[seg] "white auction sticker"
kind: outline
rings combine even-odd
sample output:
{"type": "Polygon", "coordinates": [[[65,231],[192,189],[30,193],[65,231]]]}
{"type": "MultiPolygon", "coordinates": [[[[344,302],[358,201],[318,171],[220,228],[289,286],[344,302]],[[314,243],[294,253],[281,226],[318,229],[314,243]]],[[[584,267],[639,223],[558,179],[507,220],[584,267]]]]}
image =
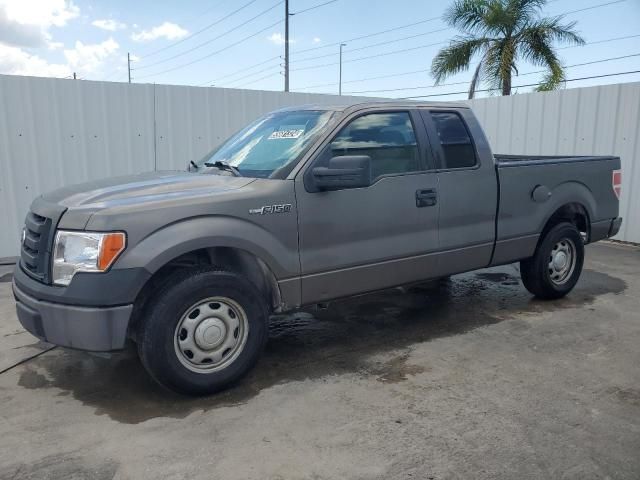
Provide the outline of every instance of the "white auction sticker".
{"type": "Polygon", "coordinates": [[[304,129],[291,129],[287,130],[283,130],[275,131],[267,138],[271,140],[274,139],[295,139],[300,137],[304,133],[304,129]]]}

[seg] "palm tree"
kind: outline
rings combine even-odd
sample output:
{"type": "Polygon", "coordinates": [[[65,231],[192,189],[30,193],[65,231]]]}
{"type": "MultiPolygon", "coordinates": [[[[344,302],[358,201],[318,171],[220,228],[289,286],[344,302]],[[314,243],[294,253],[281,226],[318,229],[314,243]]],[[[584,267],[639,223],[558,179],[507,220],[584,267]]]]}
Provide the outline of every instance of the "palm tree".
{"type": "Polygon", "coordinates": [[[565,78],[564,70],[554,48],[554,42],[576,45],[584,45],[584,40],[574,29],[576,22],[564,24],[562,16],[540,18],[540,11],[548,0],[457,0],[447,10],[444,15],[444,21],[450,26],[461,30],[463,34],[454,38],[447,47],[440,50],[432,62],[431,71],[437,85],[450,76],[462,71],[468,70],[473,59],[478,60],[469,91],[469,98],[473,98],[475,92],[482,79],[493,89],[501,90],[503,95],[510,95],[512,88],[512,74],[518,75],[517,62],[522,61],[544,67],[546,71],[544,78],[536,90],[545,91],[556,89],[565,78]]]}

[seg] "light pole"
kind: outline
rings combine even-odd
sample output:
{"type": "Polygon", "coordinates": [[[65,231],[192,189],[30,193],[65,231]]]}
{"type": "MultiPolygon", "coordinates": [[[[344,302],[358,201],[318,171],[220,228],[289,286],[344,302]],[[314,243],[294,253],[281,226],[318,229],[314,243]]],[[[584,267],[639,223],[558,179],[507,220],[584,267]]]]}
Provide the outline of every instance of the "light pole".
{"type": "Polygon", "coordinates": [[[341,43],[339,49],[339,94],[341,97],[342,93],[342,59],[343,47],[346,46],[346,43],[341,43]]]}
{"type": "Polygon", "coordinates": [[[284,89],[285,92],[289,92],[289,19],[290,15],[289,10],[289,0],[285,0],[285,42],[284,65],[285,82],[284,89]]]}

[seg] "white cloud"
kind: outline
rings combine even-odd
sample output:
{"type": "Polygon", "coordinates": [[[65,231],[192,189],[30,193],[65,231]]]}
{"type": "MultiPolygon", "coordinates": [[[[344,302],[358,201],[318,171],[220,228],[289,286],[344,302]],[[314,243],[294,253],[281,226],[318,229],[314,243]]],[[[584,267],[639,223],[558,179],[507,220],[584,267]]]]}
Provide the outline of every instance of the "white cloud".
{"type": "Polygon", "coordinates": [[[79,16],[80,10],[69,0],[0,0],[0,42],[10,45],[30,47],[43,47],[51,40],[50,27],[60,27],[65,26],[69,21],[79,16]]]}
{"type": "Polygon", "coordinates": [[[97,44],[84,44],[77,40],[74,49],[65,49],[64,54],[71,69],[85,74],[94,72],[99,69],[108,58],[118,51],[120,45],[112,38],[97,44]]]}
{"type": "Polygon", "coordinates": [[[146,42],[155,40],[159,38],[165,38],[169,40],[176,40],[185,37],[189,32],[178,25],[170,22],[165,22],[160,25],[154,27],[148,30],[143,30],[131,35],[132,40],[140,42],[146,42]]]}
{"type": "MultiPolygon", "coordinates": [[[[267,40],[276,45],[284,45],[285,41],[285,38],[283,34],[278,32],[274,33],[268,37],[267,36],[267,40]]],[[[296,41],[290,37],[289,39],[289,43],[291,44],[296,43],[296,41]]]]}
{"type": "Polygon", "coordinates": [[[314,37],[312,41],[315,45],[316,44],[321,42],[321,39],[318,37],[314,37]]]}
{"type": "Polygon", "coordinates": [[[126,24],[113,19],[99,19],[91,22],[92,25],[100,29],[113,32],[119,30],[124,29],[128,26],[126,24]]]}
{"type": "Polygon", "coordinates": [[[282,45],[285,43],[284,36],[280,33],[274,33],[266,39],[277,45],[282,45]]]}
{"type": "Polygon", "coordinates": [[[89,44],[77,41],[73,48],[64,49],[64,43],[53,40],[50,29],[64,27],[70,21],[79,16],[80,12],[71,0],[0,0],[0,73],[19,75],[65,77],[69,76],[74,72],[84,75],[98,71],[119,49],[119,45],[111,38],[101,43],[89,44]],[[66,62],[53,63],[27,50],[29,48],[45,48],[49,50],[62,50],[66,62]]]}
{"type": "Polygon", "coordinates": [[[52,64],[41,58],[36,55],[33,55],[17,47],[4,45],[0,44],[0,72],[8,74],[34,76],[46,76],[63,77],[71,75],[71,70],[68,65],[58,64],[52,64]]]}
{"type": "Polygon", "coordinates": [[[47,41],[47,48],[50,50],[56,50],[60,49],[64,47],[64,43],[60,42],[51,41],[47,41]]]}

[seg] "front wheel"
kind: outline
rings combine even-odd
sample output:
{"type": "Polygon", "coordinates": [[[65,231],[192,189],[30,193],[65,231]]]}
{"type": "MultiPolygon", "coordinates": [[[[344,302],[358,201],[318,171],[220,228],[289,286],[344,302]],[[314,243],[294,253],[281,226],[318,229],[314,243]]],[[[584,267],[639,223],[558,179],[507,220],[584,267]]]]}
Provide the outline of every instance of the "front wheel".
{"type": "Polygon", "coordinates": [[[584,259],[584,247],[581,235],[575,226],[567,222],[563,222],[551,228],[546,234],[538,246],[533,257],[520,262],[521,278],[526,289],[537,297],[544,299],[555,299],[563,297],[573,289],[579,278],[583,267],[584,259]]]}
{"type": "Polygon", "coordinates": [[[267,328],[268,310],[263,297],[249,281],[235,273],[206,268],[193,272],[178,272],[155,297],[147,314],[141,324],[138,336],[138,351],[143,364],[152,377],[162,385],[176,392],[195,395],[209,394],[225,388],[244,375],[256,362],[267,340],[267,328]]]}

